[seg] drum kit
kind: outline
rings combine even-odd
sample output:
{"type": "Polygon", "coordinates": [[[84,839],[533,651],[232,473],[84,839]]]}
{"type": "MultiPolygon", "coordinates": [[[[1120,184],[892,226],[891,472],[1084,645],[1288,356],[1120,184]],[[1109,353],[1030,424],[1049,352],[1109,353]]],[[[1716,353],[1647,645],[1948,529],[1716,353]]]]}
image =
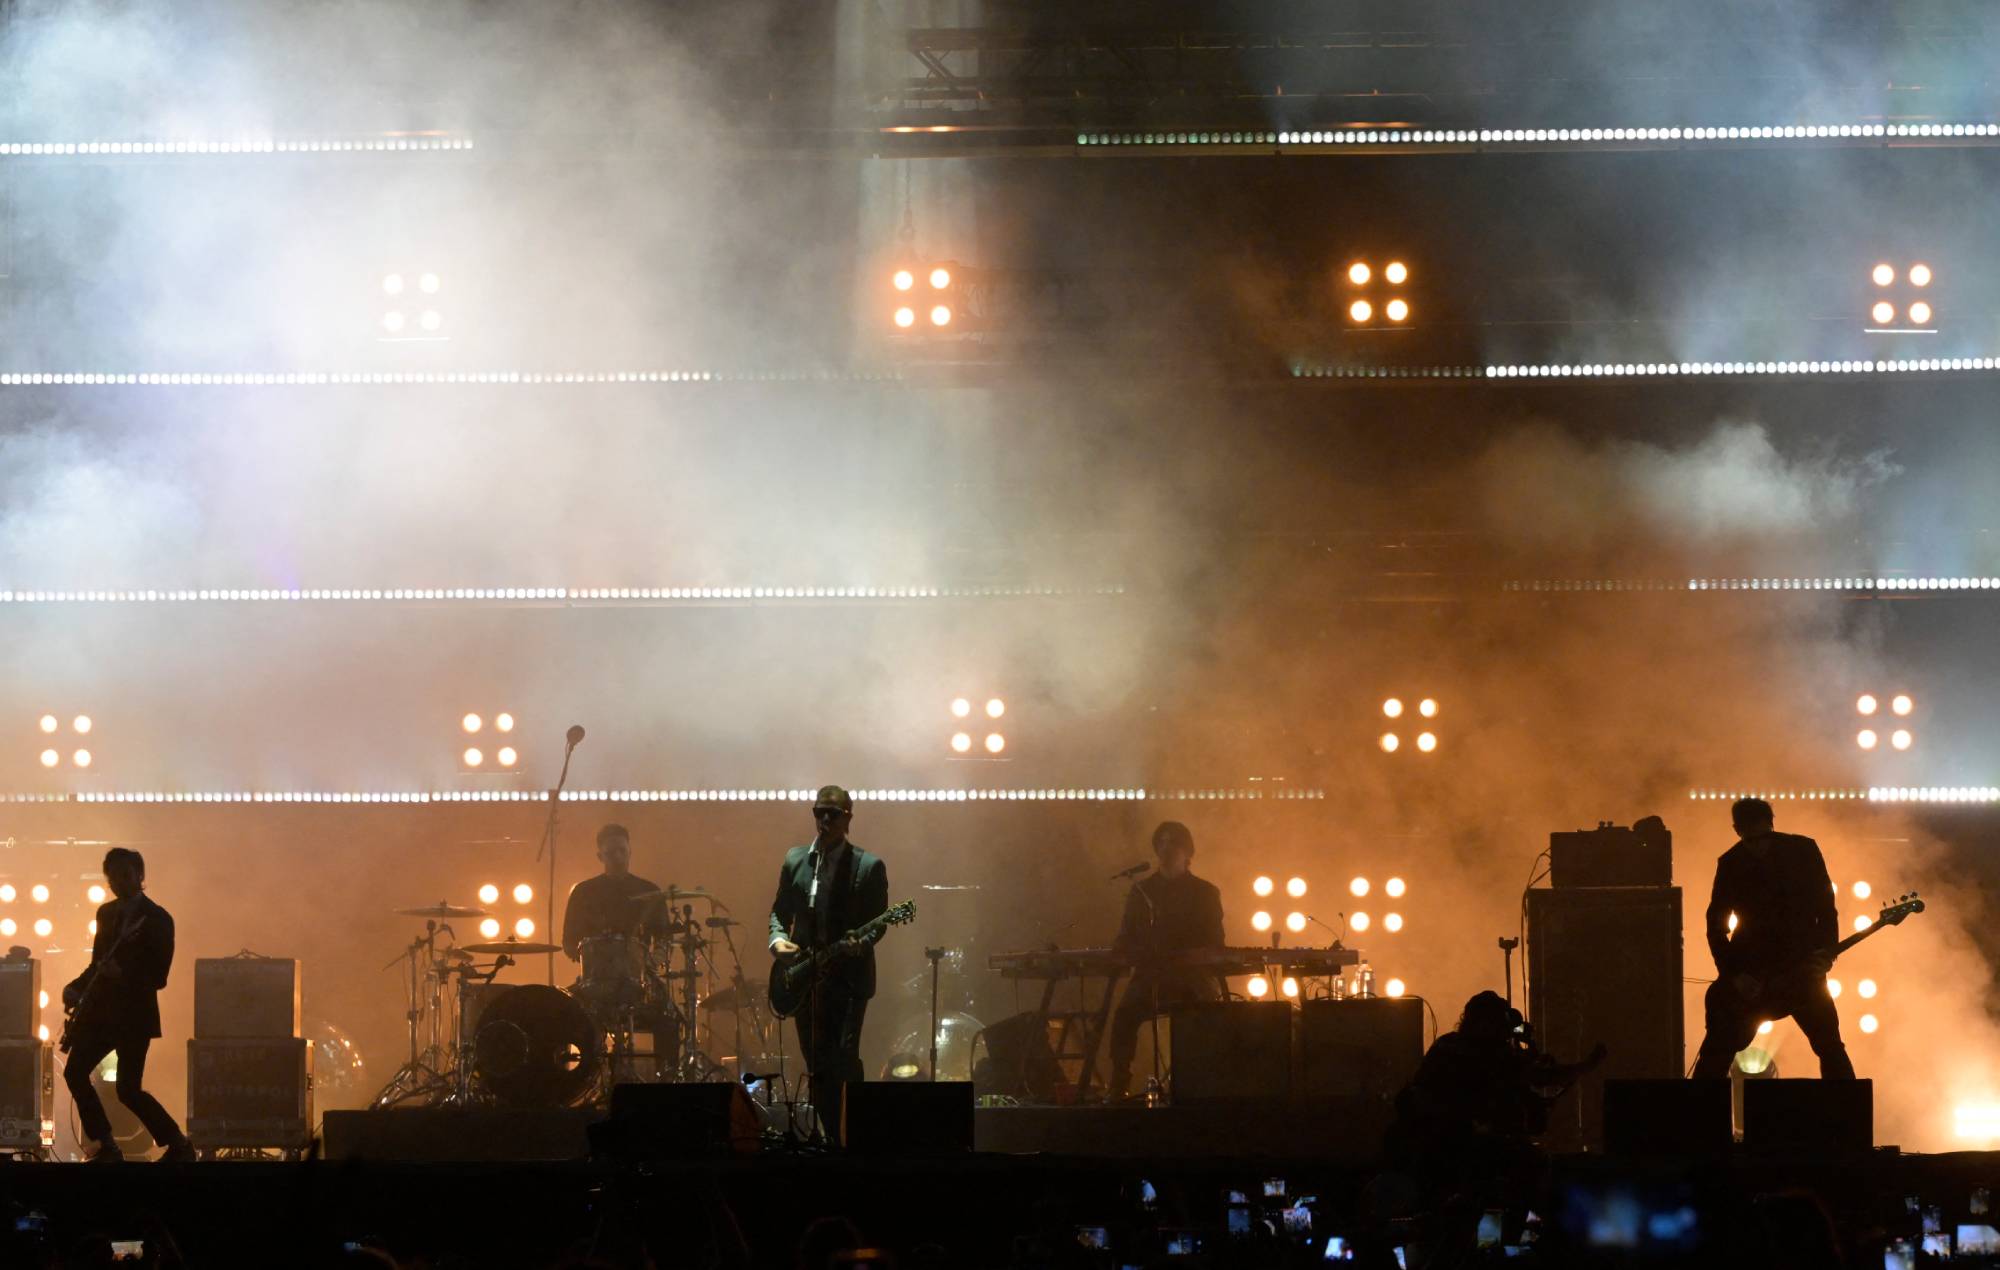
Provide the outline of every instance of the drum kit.
{"type": "Polygon", "coordinates": [[[647,923],[628,932],[600,934],[579,942],[580,975],[568,989],[504,980],[521,958],[561,952],[559,945],[512,938],[460,945],[450,922],[490,917],[487,909],[443,903],[395,910],[400,916],[425,919],[424,929],[384,969],[402,967],[410,1056],[373,1099],[375,1109],[406,1105],[576,1107],[607,1101],[613,1083],[729,1080],[760,1053],[771,1027],[763,984],[745,980],[730,931],[736,924],[705,890],[670,887],[632,897],[649,905],[647,923]],[[708,917],[696,918],[693,900],[708,904],[708,917]],[[728,953],[728,974],[718,965],[717,948],[728,953]]]}

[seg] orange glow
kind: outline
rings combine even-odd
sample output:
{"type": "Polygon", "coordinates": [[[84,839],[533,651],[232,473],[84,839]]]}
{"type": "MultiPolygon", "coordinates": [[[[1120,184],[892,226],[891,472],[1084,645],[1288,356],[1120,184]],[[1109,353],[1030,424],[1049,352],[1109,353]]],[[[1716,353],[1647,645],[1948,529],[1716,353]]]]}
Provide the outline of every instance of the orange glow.
{"type": "Polygon", "coordinates": [[[1366,323],[1371,319],[1373,312],[1372,304],[1365,300],[1355,300],[1349,307],[1349,315],[1351,320],[1356,323],[1366,323]]]}
{"type": "Polygon", "coordinates": [[[1351,265],[1347,271],[1348,280],[1354,285],[1366,285],[1372,276],[1372,271],[1366,263],[1357,261],[1351,265]]]}

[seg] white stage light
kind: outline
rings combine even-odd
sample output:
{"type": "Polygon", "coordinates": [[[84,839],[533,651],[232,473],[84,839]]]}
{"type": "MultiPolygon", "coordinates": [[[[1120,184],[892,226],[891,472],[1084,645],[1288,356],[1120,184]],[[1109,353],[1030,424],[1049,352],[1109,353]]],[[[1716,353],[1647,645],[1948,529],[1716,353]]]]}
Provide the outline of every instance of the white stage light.
{"type": "Polygon", "coordinates": [[[1273,894],[1275,887],[1274,880],[1268,876],[1261,875],[1253,880],[1252,887],[1253,893],[1260,897],[1267,897],[1273,894]]]}

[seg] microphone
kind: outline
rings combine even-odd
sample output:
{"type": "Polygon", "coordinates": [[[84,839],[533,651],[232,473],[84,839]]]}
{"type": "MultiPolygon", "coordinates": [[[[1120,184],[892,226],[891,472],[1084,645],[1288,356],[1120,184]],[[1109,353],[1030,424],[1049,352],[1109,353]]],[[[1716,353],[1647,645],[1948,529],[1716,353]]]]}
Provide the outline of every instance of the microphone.
{"type": "Polygon", "coordinates": [[[573,749],[581,743],[585,736],[585,728],[581,725],[573,725],[567,730],[566,737],[569,748],[573,749]]]}
{"type": "Polygon", "coordinates": [[[1153,866],[1148,862],[1141,862],[1111,875],[1111,880],[1122,880],[1135,877],[1150,870],[1153,866]]]}

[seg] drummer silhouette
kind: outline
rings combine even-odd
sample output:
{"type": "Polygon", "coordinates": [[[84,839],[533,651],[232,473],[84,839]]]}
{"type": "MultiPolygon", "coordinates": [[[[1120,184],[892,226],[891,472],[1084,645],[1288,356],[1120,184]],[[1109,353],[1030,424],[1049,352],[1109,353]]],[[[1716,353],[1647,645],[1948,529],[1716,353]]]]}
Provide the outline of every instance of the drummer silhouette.
{"type": "Polygon", "coordinates": [[[561,945],[569,959],[582,962],[582,974],[569,991],[606,1031],[652,1032],[655,1078],[678,1061],[679,1026],[663,988],[652,974],[647,953],[651,940],[673,926],[659,884],[630,872],[631,840],[625,827],[612,822],[598,830],[596,850],[603,871],[574,885],[566,902],[561,945]]]}
{"type": "Polygon", "coordinates": [[[601,873],[577,883],[571,890],[565,908],[561,942],[566,955],[574,962],[582,958],[584,941],[603,935],[637,936],[647,929],[662,929],[668,921],[664,907],[656,898],[647,901],[639,896],[657,897],[661,889],[656,883],[631,872],[631,843],[626,827],[610,822],[597,831],[596,854],[602,865],[601,873]]]}

